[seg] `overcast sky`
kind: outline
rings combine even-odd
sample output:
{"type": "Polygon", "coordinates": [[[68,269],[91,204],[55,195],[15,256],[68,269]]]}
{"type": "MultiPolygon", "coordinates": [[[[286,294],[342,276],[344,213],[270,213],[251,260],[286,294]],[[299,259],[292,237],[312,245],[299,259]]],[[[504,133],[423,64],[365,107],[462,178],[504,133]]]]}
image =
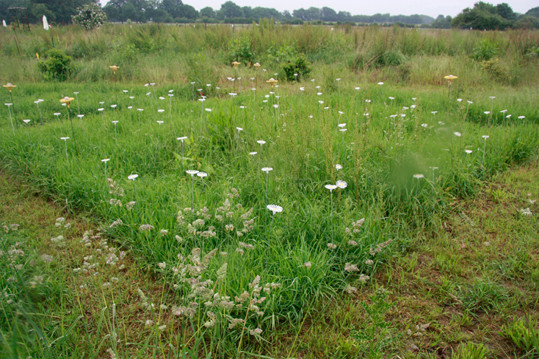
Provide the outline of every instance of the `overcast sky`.
{"type": "MultiPolygon", "coordinates": [[[[372,15],[376,13],[389,13],[392,15],[405,15],[420,14],[429,15],[435,17],[440,14],[454,16],[467,7],[471,7],[480,0],[452,0],[448,1],[432,0],[377,0],[371,1],[359,0],[301,0],[297,1],[281,0],[231,0],[240,6],[261,7],[267,7],[274,8],[280,11],[288,10],[291,11],[302,8],[316,7],[320,8],[326,6],[338,11],[347,11],[354,15],[372,15]]],[[[485,2],[495,4],[506,2],[516,13],[524,13],[530,9],[539,5],[539,0],[524,0],[492,1],[486,0],[485,2]]],[[[209,6],[216,10],[220,9],[222,3],[226,2],[226,0],[184,0],[183,3],[190,5],[199,10],[207,6],[209,6]]],[[[100,0],[103,5],[109,0],[100,0]]]]}

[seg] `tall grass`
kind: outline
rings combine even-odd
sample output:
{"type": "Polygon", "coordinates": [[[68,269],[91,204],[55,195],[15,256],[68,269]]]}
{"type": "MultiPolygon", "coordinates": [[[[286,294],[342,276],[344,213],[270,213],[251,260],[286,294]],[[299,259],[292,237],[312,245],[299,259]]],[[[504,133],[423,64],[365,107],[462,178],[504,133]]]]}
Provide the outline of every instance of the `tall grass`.
{"type": "Polygon", "coordinates": [[[36,80],[41,77],[36,68],[36,53],[42,56],[52,45],[50,35],[55,39],[56,46],[63,49],[75,59],[77,71],[73,79],[77,81],[94,81],[109,78],[107,67],[114,63],[123,68],[119,75],[119,81],[171,82],[199,77],[206,80],[224,79],[222,69],[229,64],[230,52],[238,41],[247,41],[254,60],[260,62],[271,73],[279,71],[279,63],[271,63],[271,52],[283,48],[290,48],[305,55],[315,69],[324,64],[336,64],[343,70],[348,67],[351,76],[385,79],[405,84],[441,84],[441,74],[455,73],[462,75],[460,83],[467,85],[498,83],[513,85],[533,85],[537,76],[537,51],[539,39],[536,31],[479,32],[455,30],[434,30],[369,27],[348,28],[307,25],[298,27],[263,22],[259,24],[233,29],[227,25],[219,26],[188,25],[176,26],[159,24],[139,25],[108,25],[96,31],[88,32],[76,27],[65,27],[52,30],[51,34],[36,26],[29,31],[15,33],[9,29],[0,29],[0,57],[4,65],[0,71],[0,77],[13,81],[36,80]],[[480,63],[469,57],[485,40],[494,46],[499,63],[495,70],[481,68],[480,63]],[[437,67],[435,71],[427,71],[418,65],[417,59],[425,59],[437,67]],[[201,70],[209,76],[200,76],[201,70]]]}

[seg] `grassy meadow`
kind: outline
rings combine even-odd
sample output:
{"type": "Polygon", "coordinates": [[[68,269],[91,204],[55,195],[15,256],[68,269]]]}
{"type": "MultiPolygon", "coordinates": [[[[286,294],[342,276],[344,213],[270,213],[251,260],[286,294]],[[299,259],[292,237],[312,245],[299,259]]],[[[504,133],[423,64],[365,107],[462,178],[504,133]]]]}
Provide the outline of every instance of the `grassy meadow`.
{"type": "MultiPolygon", "coordinates": [[[[456,200],[472,198],[500,171],[536,159],[539,140],[538,63],[539,33],[531,31],[476,32],[367,27],[282,26],[265,21],[258,26],[236,28],[221,26],[108,25],[91,33],[72,27],[16,33],[0,29],[0,82],[16,84],[12,91],[1,90],[0,149],[2,171],[25,181],[43,197],[55,202],[68,217],[82,212],[100,227],[101,235],[135,258],[134,266],[148,271],[167,288],[156,306],[140,291],[140,309],[150,319],[139,324],[152,332],[152,340],[139,345],[109,338],[113,331],[108,326],[88,329],[103,335],[103,346],[85,338],[76,349],[65,344],[57,351],[47,350],[48,357],[104,357],[148,357],[150,351],[154,357],[266,357],[279,339],[277,333],[292,332],[314,307],[343,295],[358,295],[382,266],[390,266],[425,233],[442,231],[441,223],[451,215],[456,200]],[[63,82],[46,79],[37,67],[53,44],[74,58],[69,80],[63,82]],[[287,81],[286,65],[304,57],[310,70],[299,69],[294,81],[287,81]],[[450,74],[458,76],[451,84],[443,77],[450,74]],[[158,318],[169,318],[166,326],[159,324],[158,318]],[[72,97],[64,107],[59,99],[72,97]],[[242,63],[236,68],[230,64],[235,60],[242,63]]],[[[1,322],[3,343],[24,339],[13,339],[10,323],[19,315],[4,301],[1,322]]],[[[0,355],[27,357],[37,346],[28,340],[28,346],[6,345],[0,355]]],[[[74,276],[87,276],[100,271],[86,261],[79,267],[73,264],[74,276]]],[[[101,246],[105,267],[118,261],[101,246]]],[[[11,288],[8,271],[0,277],[3,288],[11,288]]],[[[341,357],[362,357],[363,351],[351,350],[341,357]]],[[[65,238],[52,237],[54,246],[64,246],[65,238]]],[[[78,333],[76,320],[66,335],[78,333]]],[[[92,246],[92,238],[82,244],[92,246]]]]}

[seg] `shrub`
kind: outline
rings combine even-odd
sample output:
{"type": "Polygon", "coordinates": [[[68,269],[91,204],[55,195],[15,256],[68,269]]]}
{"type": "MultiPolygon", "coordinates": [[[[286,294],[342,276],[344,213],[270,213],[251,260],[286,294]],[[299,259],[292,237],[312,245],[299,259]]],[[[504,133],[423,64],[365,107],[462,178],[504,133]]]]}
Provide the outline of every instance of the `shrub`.
{"type": "Polygon", "coordinates": [[[282,71],[281,74],[286,81],[298,81],[303,77],[307,77],[311,71],[310,64],[306,59],[304,54],[299,52],[295,47],[284,45],[279,47],[271,46],[267,51],[265,62],[270,65],[278,65],[282,71]]]}
{"type": "Polygon", "coordinates": [[[286,81],[299,81],[301,77],[307,77],[311,71],[310,65],[307,61],[303,55],[297,55],[293,60],[281,64],[281,69],[283,70],[286,81]]]}
{"type": "Polygon", "coordinates": [[[90,3],[81,8],[78,9],[78,14],[72,16],[72,22],[83,27],[87,30],[92,30],[101,26],[107,19],[106,15],[99,5],[94,3],[90,3]]]}
{"type": "Polygon", "coordinates": [[[478,46],[473,49],[471,57],[478,61],[483,61],[491,59],[498,54],[498,46],[487,39],[483,39],[478,46]]]}
{"type": "Polygon", "coordinates": [[[45,79],[49,80],[53,80],[64,81],[69,78],[73,71],[72,62],[72,58],[66,54],[64,50],[53,48],[46,52],[45,56],[45,60],[38,62],[38,67],[40,71],[44,74],[45,79]]]}
{"type": "Polygon", "coordinates": [[[237,61],[247,65],[254,62],[255,56],[251,47],[251,42],[247,39],[239,40],[241,39],[235,39],[233,43],[232,48],[228,55],[228,62],[229,64],[234,61],[237,61]]]}
{"type": "Polygon", "coordinates": [[[285,62],[290,62],[299,54],[298,50],[294,47],[286,45],[278,46],[272,45],[267,49],[265,58],[263,63],[270,65],[270,66],[274,65],[278,65],[285,62]]]}

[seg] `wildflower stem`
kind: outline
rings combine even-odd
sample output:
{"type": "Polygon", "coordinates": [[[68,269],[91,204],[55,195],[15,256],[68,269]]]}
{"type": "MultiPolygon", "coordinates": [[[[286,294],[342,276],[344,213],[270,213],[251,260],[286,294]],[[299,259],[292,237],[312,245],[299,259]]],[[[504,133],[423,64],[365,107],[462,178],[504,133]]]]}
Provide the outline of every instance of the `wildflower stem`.
{"type": "Polygon", "coordinates": [[[266,175],[266,179],[265,196],[265,202],[267,206],[268,203],[268,192],[269,176],[269,172],[267,172],[266,175]]]}
{"type": "Polygon", "coordinates": [[[486,146],[487,140],[485,137],[484,142],[483,158],[482,163],[483,161],[483,167],[485,166],[485,162],[486,146]]]}
{"type": "Polygon", "coordinates": [[[72,133],[72,137],[75,145],[75,149],[77,147],[76,145],[76,141],[75,137],[73,124],[72,119],[70,115],[69,105],[68,107],[67,105],[67,112],[69,121],[70,121],[72,133]]]}
{"type": "Polygon", "coordinates": [[[202,181],[203,195],[203,201],[205,201],[206,197],[206,188],[203,177],[201,180],[202,181]]]}
{"type": "Polygon", "coordinates": [[[11,106],[8,106],[8,110],[11,124],[13,135],[15,135],[15,133],[13,121],[11,112],[10,107],[11,106]]]}
{"type": "MultiPolygon", "coordinates": [[[[270,246],[271,242],[271,235],[273,222],[274,218],[274,213],[271,217],[270,225],[269,228],[268,237],[267,250],[269,251],[270,246]]],[[[267,281],[268,262],[268,255],[266,255],[265,258],[265,277],[267,281]]]]}
{"type": "Polygon", "coordinates": [[[330,204],[331,208],[330,213],[331,223],[332,243],[334,240],[334,232],[333,215],[333,204],[332,195],[332,191],[330,191],[330,204]]]}
{"type": "Polygon", "coordinates": [[[11,91],[9,92],[10,96],[10,100],[12,104],[13,108],[14,109],[13,114],[15,114],[15,106],[13,100],[12,92],[11,91]]]}
{"type": "Polygon", "coordinates": [[[492,119],[493,113],[493,101],[491,98],[491,110],[489,114],[489,127],[492,127],[493,123],[492,119]]]}
{"type": "Polygon", "coordinates": [[[37,106],[40,117],[41,122],[43,122],[43,120],[42,113],[38,102],[37,106]]]}
{"type": "Polygon", "coordinates": [[[193,175],[191,175],[192,183],[192,205],[191,207],[192,211],[192,215],[193,221],[195,220],[195,216],[194,199],[194,182],[193,175]]]}
{"type": "Polygon", "coordinates": [[[182,171],[183,171],[183,167],[184,155],[184,145],[182,140],[181,142],[181,149],[182,153],[181,164],[182,171]]]}
{"type": "Polygon", "coordinates": [[[203,121],[204,107],[204,103],[205,102],[201,101],[201,109],[200,126],[200,131],[202,131],[203,125],[203,121]]]}
{"type": "Polygon", "coordinates": [[[258,166],[260,169],[260,162],[262,155],[262,148],[263,146],[261,142],[260,147],[260,151],[258,159],[258,166]]]}
{"type": "Polygon", "coordinates": [[[77,104],[78,115],[80,115],[80,105],[78,99],[78,94],[75,94],[75,96],[77,104]]]}

